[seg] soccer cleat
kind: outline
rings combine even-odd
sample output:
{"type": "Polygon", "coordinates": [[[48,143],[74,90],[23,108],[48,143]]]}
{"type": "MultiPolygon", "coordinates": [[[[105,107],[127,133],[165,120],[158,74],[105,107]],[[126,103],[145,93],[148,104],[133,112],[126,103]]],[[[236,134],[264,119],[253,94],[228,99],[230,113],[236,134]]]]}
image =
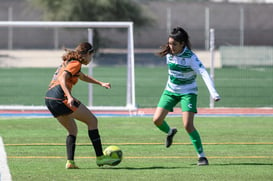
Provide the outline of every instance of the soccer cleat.
{"type": "Polygon", "coordinates": [[[78,165],[77,167],[74,161],[72,160],[67,160],[66,167],[66,169],[79,169],[78,165]]]}
{"type": "Polygon", "coordinates": [[[209,165],[208,161],[206,157],[200,157],[197,164],[198,166],[202,166],[209,165]]]}
{"type": "Polygon", "coordinates": [[[107,155],[104,155],[97,157],[96,162],[96,164],[100,167],[104,165],[111,165],[109,166],[115,165],[116,162],[120,162],[120,159],[115,158],[111,158],[111,157],[107,155]]]}
{"type": "Polygon", "coordinates": [[[177,133],[177,129],[175,128],[171,128],[171,134],[167,136],[165,145],[167,148],[171,146],[172,144],[174,135],[177,133]]]}

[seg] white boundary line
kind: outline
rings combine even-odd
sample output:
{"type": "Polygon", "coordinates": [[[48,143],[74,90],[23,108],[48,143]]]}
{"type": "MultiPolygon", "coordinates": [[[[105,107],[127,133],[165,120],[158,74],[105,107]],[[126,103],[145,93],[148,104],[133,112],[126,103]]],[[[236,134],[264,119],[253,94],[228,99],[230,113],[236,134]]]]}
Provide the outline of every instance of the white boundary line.
{"type": "Polygon", "coordinates": [[[7,158],[2,137],[0,137],[0,181],[12,181],[12,179],[9,168],[7,162],[7,158]]]}

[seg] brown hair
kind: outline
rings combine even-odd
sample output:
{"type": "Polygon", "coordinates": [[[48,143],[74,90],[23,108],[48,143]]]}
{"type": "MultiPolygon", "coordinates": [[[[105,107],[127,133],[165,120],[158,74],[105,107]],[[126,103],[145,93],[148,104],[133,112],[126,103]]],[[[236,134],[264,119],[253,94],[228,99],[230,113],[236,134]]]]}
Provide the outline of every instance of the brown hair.
{"type": "Polygon", "coordinates": [[[85,54],[94,52],[94,49],[92,45],[88,42],[83,42],[79,44],[75,49],[76,50],[73,50],[65,49],[66,53],[62,56],[63,61],[67,61],[72,60],[72,59],[77,60],[81,62],[83,61],[83,55],[85,55],[85,54]]]}
{"type": "MultiPolygon", "coordinates": [[[[177,27],[173,29],[169,36],[169,38],[173,38],[174,40],[179,42],[180,43],[184,42],[187,47],[187,48],[191,49],[191,44],[189,40],[189,36],[187,32],[182,28],[181,27],[177,27]]],[[[170,48],[168,43],[164,44],[166,45],[161,46],[161,51],[157,53],[158,56],[162,57],[168,54],[169,52],[170,54],[170,48]]]]}

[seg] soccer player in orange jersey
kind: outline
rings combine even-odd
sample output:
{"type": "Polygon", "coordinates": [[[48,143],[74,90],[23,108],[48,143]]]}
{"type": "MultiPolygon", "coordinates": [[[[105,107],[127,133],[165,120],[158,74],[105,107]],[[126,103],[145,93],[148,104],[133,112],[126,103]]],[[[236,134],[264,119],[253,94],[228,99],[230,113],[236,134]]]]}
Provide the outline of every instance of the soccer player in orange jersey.
{"type": "Polygon", "coordinates": [[[88,83],[97,84],[107,89],[111,88],[111,84],[99,81],[81,72],[81,65],[88,65],[92,60],[94,54],[94,50],[92,45],[87,42],[83,42],[78,45],[74,50],[66,50],[67,52],[62,56],[63,61],[56,71],[50,84],[45,99],[45,103],[49,110],[52,114],[68,132],[68,135],[66,139],[67,161],[66,166],[67,169],[74,169],[78,168],[74,161],[74,157],[76,145],[76,139],[78,131],[75,119],[80,121],[86,124],[88,128],[88,135],[93,146],[97,157],[96,162],[98,166],[108,165],[112,165],[117,159],[113,159],[108,156],[103,155],[102,145],[98,129],[98,120],[87,107],[74,97],[72,95],[72,89],[79,79],[88,83]]]}

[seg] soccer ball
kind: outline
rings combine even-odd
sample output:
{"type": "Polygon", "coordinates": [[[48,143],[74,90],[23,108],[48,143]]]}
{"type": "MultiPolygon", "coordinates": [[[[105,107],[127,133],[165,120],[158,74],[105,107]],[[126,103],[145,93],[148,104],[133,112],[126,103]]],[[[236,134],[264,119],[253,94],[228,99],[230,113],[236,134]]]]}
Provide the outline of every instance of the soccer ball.
{"type": "Polygon", "coordinates": [[[119,164],[122,160],[123,154],[121,149],[117,146],[109,146],[103,151],[104,155],[107,155],[111,157],[111,158],[115,158],[119,160],[115,162],[110,166],[115,166],[119,164]]]}

